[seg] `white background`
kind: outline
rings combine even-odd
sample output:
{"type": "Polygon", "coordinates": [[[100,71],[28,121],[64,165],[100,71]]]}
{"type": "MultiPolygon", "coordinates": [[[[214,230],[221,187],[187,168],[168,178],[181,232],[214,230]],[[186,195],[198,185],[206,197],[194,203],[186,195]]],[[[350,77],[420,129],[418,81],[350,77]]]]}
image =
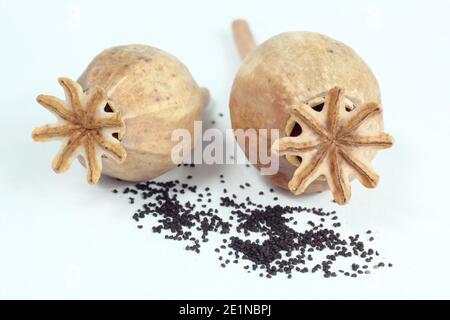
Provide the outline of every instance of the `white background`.
{"type": "MultiPolygon", "coordinates": [[[[356,1],[244,1],[238,0],[210,1],[15,1],[0,0],[0,138],[0,298],[250,298],[292,299],[325,298],[450,298],[450,210],[448,193],[450,92],[450,3],[446,1],[356,1]],[[171,52],[187,65],[198,82],[209,87],[214,100],[206,115],[207,119],[217,118],[217,112],[226,113],[217,125],[224,129],[229,127],[228,96],[239,61],[230,30],[230,22],[239,16],[250,22],[257,40],[261,41],[284,31],[305,30],[322,32],[351,46],[367,61],[379,79],[382,88],[386,128],[396,139],[395,149],[379,153],[374,165],[381,177],[379,188],[370,192],[354,182],[352,204],[338,210],[346,231],[351,234],[373,229],[376,237],[375,244],[387,261],[392,261],[396,267],[356,279],[342,278],[327,280],[318,275],[299,275],[290,281],[282,277],[270,280],[247,274],[238,268],[221,269],[214,255],[205,252],[200,255],[185,252],[182,245],[165,240],[146,229],[138,231],[131,217],[132,209],[124,199],[109,192],[117,182],[105,178],[97,187],[86,186],[83,168],[76,162],[68,174],[56,175],[51,171],[50,162],[59,147],[58,143],[37,144],[31,141],[31,132],[34,127],[54,121],[51,115],[34,101],[39,93],[63,95],[55,79],[60,76],[78,77],[93,57],[103,49],[120,44],[145,43],[171,52]]],[[[217,174],[225,173],[229,183],[237,186],[243,180],[269,188],[253,169],[243,170],[242,166],[217,166],[200,170],[183,169],[173,171],[162,179],[185,177],[191,170],[196,183],[216,188],[217,174]]],[[[284,193],[279,195],[283,203],[323,207],[335,210],[328,193],[296,199],[284,193]]]]}

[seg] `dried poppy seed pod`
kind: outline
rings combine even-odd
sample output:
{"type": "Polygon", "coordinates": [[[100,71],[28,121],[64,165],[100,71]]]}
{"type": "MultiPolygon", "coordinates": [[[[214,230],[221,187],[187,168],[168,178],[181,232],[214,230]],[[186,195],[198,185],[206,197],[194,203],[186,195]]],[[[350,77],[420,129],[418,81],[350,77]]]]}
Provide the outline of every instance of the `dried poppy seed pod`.
{"type": "MultiPolygon", "coordinates": [[[[289,190],[295,195],[331,189],[335,200],[339,204],[348,204],[351,195],[350,182],[355,177],[367,188],[374,188],[378,182],[378,176],[371,167],[371,162],[379,149],[392,147],[393,138],[384,132],[379,85],[375,77],[364,61],[348,46],[318,33],[302,32],[283,33],[268,40],[257,48],[246,22],[239,19],[233,23],[235,39],[241,56],[244,60],[236,76],[230,98],[230,109],[233,129],[279,129],[281,138],[272,145],[268,144],[268,151],[280,155],[280,166],[278,174],[268,177],[272,183],[289,190]]],[[[242,145],[248,157],[249,149],[242,145]]],[[[260,169],[261,163],[255,164],[260,169]]]]}
{"type": "Polygon", "coordinates": [[[50,96],[40,95],[37,101],[58,117],[58,123],[35,129],[32,136],[35,141],[62,140],[63,146],[53,162],[53,168],[57,173],[66,171],[74,157],[79,156],[81,161],[88,169],[88,183],[98,183],[101,173],[127,181],[145,181],[161,175],[174,167],[171,157],[172,148],[176,143],[170,140],[173,130],[180,128],[188,129],[193,134],[195,120],[201,120],[204,108],[208,103],[209,95],[207,90],[199,88],[186,67],[174,57],[158,49],[142,45],[131,45],[111,48],[104,51],[94,59],[77,82],[62,77],[59,81],[64,88],[66,96],[65,101],[50,96]]]}

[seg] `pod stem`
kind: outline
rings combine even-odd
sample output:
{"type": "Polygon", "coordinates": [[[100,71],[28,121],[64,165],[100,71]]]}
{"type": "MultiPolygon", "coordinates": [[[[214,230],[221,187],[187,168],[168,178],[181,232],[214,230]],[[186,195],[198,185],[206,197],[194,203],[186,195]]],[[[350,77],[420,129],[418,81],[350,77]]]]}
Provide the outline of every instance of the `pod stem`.
{"type": "Polygon", "coordinates": [[[240,19],[233,21],[232,26],[234,37],[241,59],[245,58],[249,52],[256,48],[256,44],[252,34],[248,23],[245,20],[240,19]]]}

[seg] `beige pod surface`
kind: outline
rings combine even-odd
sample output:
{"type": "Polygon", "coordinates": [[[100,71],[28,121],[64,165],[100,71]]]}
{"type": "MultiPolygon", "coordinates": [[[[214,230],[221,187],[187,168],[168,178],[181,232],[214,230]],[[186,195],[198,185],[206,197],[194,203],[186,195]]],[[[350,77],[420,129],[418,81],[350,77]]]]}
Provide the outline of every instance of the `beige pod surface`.
{"type": "MultiPolygon", "coordinates": [[[[106,98],[100,106],[101,111],[97,111],[97,117],[108,117],[108,113],[122,120],[122,125],[108,131],[102,128],[101,132],[105,139],[115,138],[115,145],[123,148],[123,157],[117,162],[117,157],[109,156],[108,147],[96,145],[97,155],[90,157],[95,158],[101,154],[100,171],[109,176],[128,181],[145,181],[156,177],[172,169],[175,165],[171,159],[172,148],[177,142],[171,140],[174,129],[186,129],[193,135],[194,121],[202,119],[203,111],[209,100],[208,91],[199,87],[192,77],[188,69],[175,57],[161,50],[145,45],[127,45],[110,48],[96,56],[73,86],[80,86],[85,95],[81,101],[89,101],[89,93],[94,88],[105,92],[106,98]]],[[[81,147],[79,153],[74,153],[86,167],[89,156],[81,147]]],[[[63,172],[69,166],[57,167],[54,160],[53,168],[57,172],[63,172]]],[[[46,141],[37,135],[36,129],[32,136],[38,141],[46,141]]],[[[69,109],[71,100],[66,91],[66,105],[69,109]]],[[[92,178],[88,178],[89,183],[96,183],[99,176],[92,178]]],[[[38,101],[45,106],[43,102],[38,97],[38,101]]],[[[90,109],[87,103],[84,109],[90,109]]],[[[93,166],[88,166],[90,172],[93,166]]]]}
{"type": "Polygon", "coordinates": [[[165,52],[155,48],[143,45],[131,45],[107,49],[94,59],[78,81],[84,89],[97,85],[103,85],[109,88],[108,96],[110,100],[119,111],[125,124],[125,128],[122,143],[127,152],[126,160],[120,164],[106,157],[103,162],[103,172],[107,175],[129,181],[144,181],[158,176],[168,171],[174,167],[171,157],[172,147],[177,143],[170,140],[173,130],[181,128],[188,129],[193,135],[194,121],[202,119],[203,110],[207,101],[204,91],[198,87],[187,68],[175,57],[165,52]]]}
{"type": "MultiPolygon", "coordinates": [[[[333,88],[342,88],[341,107],[340,119],[341,123],[347,122],[368,102],[380,105],[381,100],[378,82],[368,66],[354,50],[344,44],[319,33],[307,32],[288,32],[273,37],[253,49],[248,44],[249,37],[245,22],[237,21],[234,25],[236,41],[241,50],[242,64],[235,78],[230,97],[230,110],[233,129],[278,129],[281,137],[298,137],[309,141],[317,138],[317,134],[301,119],[292,115],[293,106],[309,106],[310,112],[306,109],[306,114],[325,129],[327,121],[327,98],[333,88]]],[[[295,174],[300,172],[302,157],[289,155],[279,158],[280,166],[278,173],[266,177],[274,184],[285,189],[291,189],[289,183],[295,174]]],[[[369,136],[382,134],[383,130],[382,112],[376,112],[356,129],[360,135],[369,136]]],[[[326,178],[327,168],[323,166],[314,172],[316,176],[301,192],[316,192],[329,189],[329,184],[326,178]]],[[[379,148],[353,148],[353,155],[368,161],[372,160],[379,148]]],[[[250,150],[246,146],[241,145],[248,158],[250,150]]],[[[273,147],[269,142],[267,152],[271,154],[273,147]]],[[[351,180],[357,175],[351,172],[347,178],[351,180]]],[[[261,169],[261,162],[254,165],[261,169]]],[[[339,202],[348,203],[348,199],[339,202]]],[[[310,160],[314,160],[314,156],[310,156],[310,160]]]]}

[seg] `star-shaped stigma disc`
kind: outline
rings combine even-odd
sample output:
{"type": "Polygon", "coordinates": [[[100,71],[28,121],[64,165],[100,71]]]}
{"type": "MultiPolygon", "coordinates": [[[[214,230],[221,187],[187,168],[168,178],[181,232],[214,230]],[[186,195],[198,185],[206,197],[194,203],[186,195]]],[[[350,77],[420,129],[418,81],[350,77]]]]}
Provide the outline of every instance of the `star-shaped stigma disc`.
{"type": "Polygon", "coordinates": [[[60,173],[68,170],[73,159],[80,154],[84,158],[88,172],[87,179],[89,183],[94,184],[98,182],[102,169],[102,156],[111,158],[120,163],[126,158],[126,152],[120,142],[123,132],[124,124],[119,114],[108,101],[106,91],[100,87],[95,87],[87,91],[83,91],[82,86],[68,78],[60,78],[59,82],[64,89],[66,98],[65,102],[53,96],[42,95],[38,96],[37,101],[56,116],[59,121],[55,124],[47,125],[34,130],[32,136],[35,141],[61,140],[63,144],[52,165],[55,172],[60,173]]]}
{"type": "Polygon", "coordinates": [[[325,177],[337,203],[343,205],[348,203],[351,197],[350,178],[354,176],[367,188],[373,188],[377,186],[379,178],[370,165],[372,158],[366,151],[370,149],[383,149],[390,148],[393,144],[393,138],[380,130],[374,135],[370,135],[374,130],[359,130],[369,119],[382,112],[381,106],[377,103],[370,102],[350,111],[346,105],[346,99],[343,89],[336,87],[327,92],[322,112],[314,111],[311,106],[305,103],[288,107],[287,110],[295,122],[308,131],[295,137],[285,137],[276,141],[273,146],[273,151],[280,156],[286,156],[291,163],[297,163],[297,168],[288,185],[291,192],[296,195],[302,194],[312,182],[321,176],[325,177]],[[364,131],[370,132],[368,136],[364,135],[364,131]],[[324,111],[324,116],[318,116],[324,111]]]}

